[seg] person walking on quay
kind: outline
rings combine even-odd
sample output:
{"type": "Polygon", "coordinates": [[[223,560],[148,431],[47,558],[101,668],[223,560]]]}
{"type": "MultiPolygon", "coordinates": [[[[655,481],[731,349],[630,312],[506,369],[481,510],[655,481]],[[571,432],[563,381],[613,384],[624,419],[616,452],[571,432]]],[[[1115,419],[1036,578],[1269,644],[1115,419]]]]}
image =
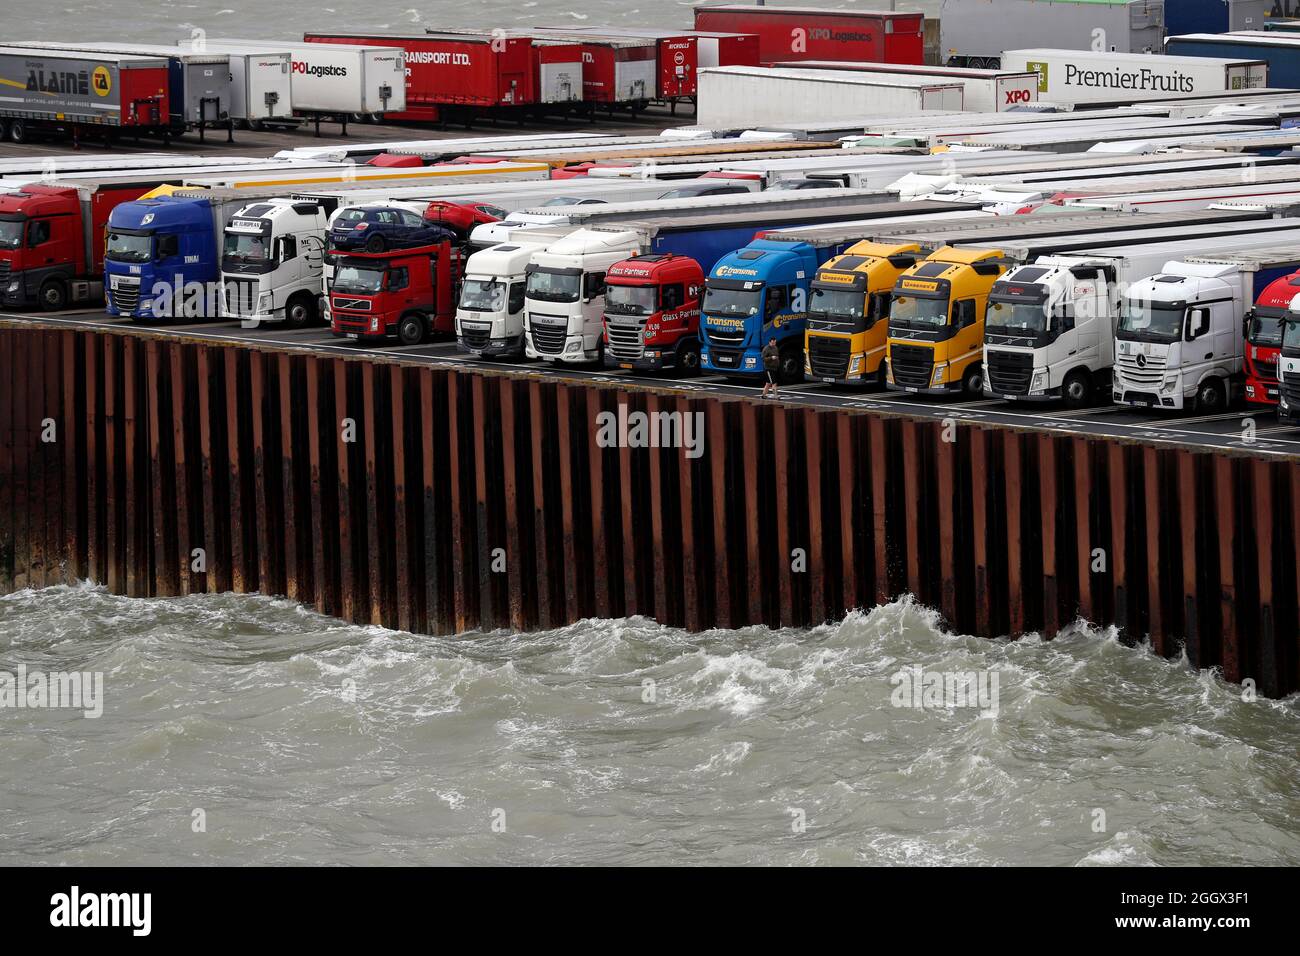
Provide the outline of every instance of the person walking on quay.
{"type": "Polygon", "coordinates": [[[774,336],[773,336],[762,349],[761,356],[768,380],[763,386],[762,398],[779,398],[779,379],[781,360],[781,356],[779,347],[774,336]]]}

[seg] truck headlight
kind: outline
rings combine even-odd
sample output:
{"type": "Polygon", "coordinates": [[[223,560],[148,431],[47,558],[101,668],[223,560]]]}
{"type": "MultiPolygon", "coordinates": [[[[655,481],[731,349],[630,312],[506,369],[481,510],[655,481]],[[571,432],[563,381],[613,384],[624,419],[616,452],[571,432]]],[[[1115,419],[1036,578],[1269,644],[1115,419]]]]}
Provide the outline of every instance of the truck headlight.
{"type": "Polygon", "coordinates": [[[273,297],[272,293],[268,292],[259,294],[256,311],[259,313],[270,312],[273,307],[273,297]]]}
{"type": "Polygon", "coordinates": [[[568,342],[565,351],[568,353],[582,352],[582,343],[579,341],[568,342]]]}
{"type": "Polygon", "coordinates": [[[1171,378],[1166,379],[1161,388],[1161,393],[1173,393],[1178,383],[1178,379],[1176,376],[1171,378]]]}
{"type": "Polygon", "coordinates": [[[709,359],[709,353],[707,349],[703,349],[705,350],[701,350],[701,362],[707,362],[709,359]]]}
{"type": "Polygon", "coordinates": [[[863,356],[857,355],[852,358],[849,369],[849,374],[854,374],[859,372],[862,370],[864,362],[863,356]]]}
{"type": "Polygon", "coordinates": [[[757,364],[757,359],[752,356],[747,356],[744,361],[744,367],[749,368],[754,368],[757,364]]]}
{"type": "Polygon", "coordinates": [[[1048,382],[1048,370],[1044,368],[1042,369],[1036,369],[1033,374],[1030,385],[1029,392],[1042,392],[1047,388],[1048,382]]]}
{"type": "Polygon", "coordinates": [[[894,384],[894,377],[892,369],[892,364],[886,362],[886,380],[888,384],[894,384]]]}
{"type": "Polygon", "coordinates": [[[380,330],[379,317],[372,317],[369,324],[369,332],[379,332],[380,330]]]}
{"type": "Polygon", "coordinates": [[[7,286],[7,291],[11,293],[15,293],[19,291],[21,286],[20,280],[14,280],[7,286]]]}
{"type": "Polygon", "coordinates": [[[932,384],[939,384],[944,383],[946,367],[943,365],[936,365],[932,377],[932,384]]]}
{"type": "Polygon", "coordinates": [[[805,354],[805,374],[811,374],[812,371],[809,357],[805,354]]]}

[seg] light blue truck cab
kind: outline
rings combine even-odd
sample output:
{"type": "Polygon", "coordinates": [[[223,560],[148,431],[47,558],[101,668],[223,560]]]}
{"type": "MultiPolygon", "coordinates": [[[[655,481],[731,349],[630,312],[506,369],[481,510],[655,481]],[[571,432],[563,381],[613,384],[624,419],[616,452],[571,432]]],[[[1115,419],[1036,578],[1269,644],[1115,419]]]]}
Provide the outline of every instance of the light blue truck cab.
{"type": "Polygon", "coordinates": [[[837,246],[819,247],[807,242],[755,239],[743,248],[719,258],[707,278],[701,317],[701,366],[704,370],[739,376],[761,376],[764,372],[760,350],[774,336],[781,350],[781,377],[784,382],[801,380],[804,366],[803,347],[810,285],[819,265],[836,252],[837,246]]]}
{"type": "Polygon", "coordinates": [[[220,267],[212,201],[204,197],[162,196],[120,204],[109,214],[105,260],[105,296],[107,313],[137,319],[164,320],[185,317],[217,317],[220,267]]]}

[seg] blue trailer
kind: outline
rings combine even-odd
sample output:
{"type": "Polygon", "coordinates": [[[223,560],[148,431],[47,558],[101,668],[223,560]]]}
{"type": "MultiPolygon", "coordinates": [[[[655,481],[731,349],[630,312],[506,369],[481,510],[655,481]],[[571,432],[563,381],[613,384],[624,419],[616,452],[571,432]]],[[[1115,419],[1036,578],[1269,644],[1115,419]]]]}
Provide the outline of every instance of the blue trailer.
{"type": "Polygon", "coordinates": [[[1198,33],[1168,37],[1165,51],[1170,55],[1262,60],[1269,64],[1269,87],[1284,89],[1300,89],[1300,35],[1279,31],[1252,31],[1226,34],[1198,33]]]}
{"type": "Polygon", "coordinates": [[[1223,33],[1265,29],[1274,8],[1279,5],[1277,0],[1172,0],[1165,4],[1164,12],[1166,32],[1168,36],[1197,33],[1223,33]]]}

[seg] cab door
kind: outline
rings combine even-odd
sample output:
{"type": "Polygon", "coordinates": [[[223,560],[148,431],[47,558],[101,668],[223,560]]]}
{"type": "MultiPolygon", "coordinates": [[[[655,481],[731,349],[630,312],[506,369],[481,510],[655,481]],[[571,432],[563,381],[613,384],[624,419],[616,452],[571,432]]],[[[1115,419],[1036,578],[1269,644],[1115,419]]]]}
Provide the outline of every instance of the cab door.
{"type": "Polygon", "coordinates": [[[983,341],[983,320],[984,300],[972,297],[954,300],[951,317],[954,333],[949,344],[949,358],[952,378],[949,383],[960,382],[971,363],[982,361],[983,341]]]}

